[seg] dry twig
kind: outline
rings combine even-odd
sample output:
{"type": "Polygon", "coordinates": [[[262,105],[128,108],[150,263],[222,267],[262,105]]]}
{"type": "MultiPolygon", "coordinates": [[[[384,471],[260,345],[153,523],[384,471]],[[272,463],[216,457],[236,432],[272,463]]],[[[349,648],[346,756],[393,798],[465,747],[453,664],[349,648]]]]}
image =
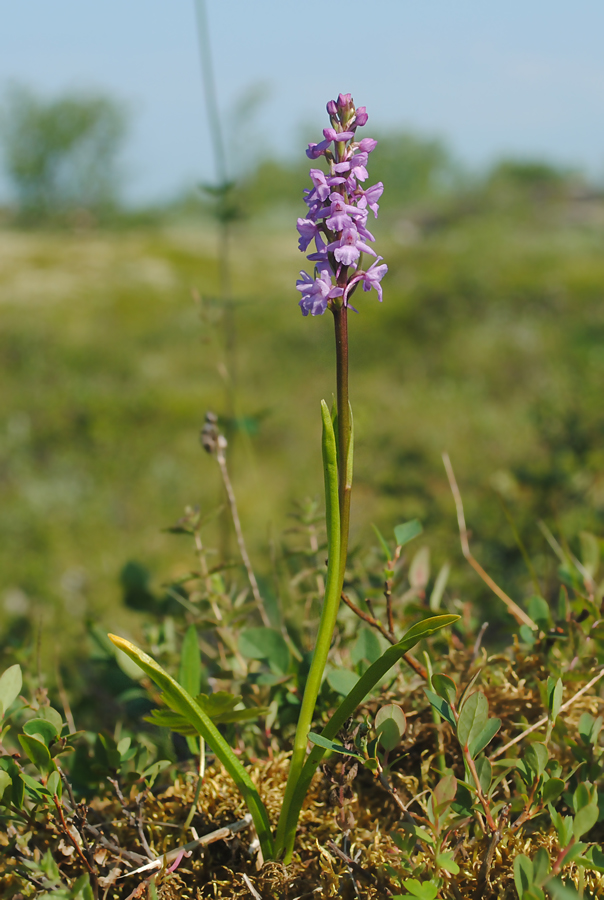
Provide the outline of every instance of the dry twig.
{"type": "Polygon", "coordinates": [[[130,871],[121,876],[121,878],[138,874],[160,868],[199,847],[203,847],[220,840],[225,840],[251,824],[252,820],[251,815],[246,814],[242,820],[216,830],[182,846],[174,849],[153,860],[145,865],[130,871]]]}
{"type": "Polygon", "coordinates": [[[485,583],[505,604],[509,612],[519,624],[524,624],[533,630],[538,631],[538,626],[492,579],[473,556],[470,550],[462,499],[448,454],[444,452],[442,457],[456,508],[462,552],[466,559],[485,583]]]}
{"type": "MultiPolygon", "coordinates": [[[[373,608],[369,599],[366,600],[367,606],[371,610],[371,614],[366,613],[362,610],[344,593],[340,596],[346,604],[355,614],[369,625],[377,630],[393,645],[398,644],[398,638],[391,631],[387,630],[375,616],[373,612],[373,608]]],[[[402,656],[405,661],[424,681],[428,681],[428,674],[426,670],[411,653],[406,653],[402,656]]]]}
{"type": "MultiPolygon", "coordinates": [[[[488,760],[492,761],[505,753],[509,748],[517,743],[531,733],[544,725],[548,722],[548,716],[545,716],[524,731],[506,744],[490,756],[488,760]]],[[[560,707],[559,714],[565,711],[569,708],[583,695],[604,676],[604,668],[602,668],[599,673],[565,703],[560,707]]]]}

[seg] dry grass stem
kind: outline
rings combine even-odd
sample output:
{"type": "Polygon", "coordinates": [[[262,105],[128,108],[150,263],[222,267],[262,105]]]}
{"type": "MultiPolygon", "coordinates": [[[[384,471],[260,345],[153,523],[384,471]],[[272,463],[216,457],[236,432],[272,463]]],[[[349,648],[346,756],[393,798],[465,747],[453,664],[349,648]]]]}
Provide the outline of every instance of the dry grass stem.
{"type": "Polygon", "coordinates": [[[466,559],[485,583],[504,603],[509,612],[519,624],[524,624],[534,630],[538,630],[536,623],[499,587],[476,560],[472,554],[469,546],[468,535],[465,519],[462,499],[448,454],[444,452],[442,457],[456,507],[462,553],[466,559]]]}

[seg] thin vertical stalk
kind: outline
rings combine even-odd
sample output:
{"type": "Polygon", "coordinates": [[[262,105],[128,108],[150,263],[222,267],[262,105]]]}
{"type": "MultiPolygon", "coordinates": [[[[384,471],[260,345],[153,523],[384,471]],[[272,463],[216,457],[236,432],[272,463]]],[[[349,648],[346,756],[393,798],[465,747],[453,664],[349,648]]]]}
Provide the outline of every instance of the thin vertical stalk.
{"type": "Polygon", "coordinates": [[[296,730],[290,767],[276,835],[275,851],[278,858],[286,850],[286,863],[291,853],[296,822],[288,828],[289,812],[306,759],[309,732],[330,648],[338,611],[341,592],[340,514],[339,507],[337,447],[332,421],[327,405],[322,401],[323,436],[322,441],[326,503],[326,517],[328,544],[328,569],[325,596],[312,660],[306,683],[296,730]]]}
{"type": "Polygon", "coordinates": [[[205,0],[196,0],[195,4],[202,82],[212,144],[217,182],[222,185],[227,181],[227,175],[224,144],[218,108],[217,98],[209,36],[209,28],[205,0]]]}
{"type": "Polygon", "coordinates": [[[351,431],[352,427],[350,410],[348,378],[348,336],[347,307],[343,306],[333,310],[335,329],[336,359],[336,391],[337,413],[338,475],[340,518],[340,574],[343,581],[347,557],[352,481],[352,466],[348,463],[351,450],[351,431]]]}
{"type": "Polygon", "coordinates": [[[216,457],[219,466],[228,500],[241,557],[245,567],[255,603],[264,625],[269,628],[271,625],[247,550],[238,512],[235,494],[230,479],[226,463],[225,450],[227,443],[223,436],[218,435],[216,457]]]}

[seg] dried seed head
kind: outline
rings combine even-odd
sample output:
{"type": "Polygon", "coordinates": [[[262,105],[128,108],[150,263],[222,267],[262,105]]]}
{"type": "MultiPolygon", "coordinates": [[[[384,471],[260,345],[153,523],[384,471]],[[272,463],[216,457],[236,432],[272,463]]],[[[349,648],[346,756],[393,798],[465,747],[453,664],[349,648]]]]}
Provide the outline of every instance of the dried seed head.
{"type": "Polygon", "coordinates": [[[201,444],[206,451],[211,454],[215,454],[218,446],[219,433],[217,425],[218,419],[215,413],[208,411],[205,416],[205,421],[200,433],[200,440],[201,444]]]}

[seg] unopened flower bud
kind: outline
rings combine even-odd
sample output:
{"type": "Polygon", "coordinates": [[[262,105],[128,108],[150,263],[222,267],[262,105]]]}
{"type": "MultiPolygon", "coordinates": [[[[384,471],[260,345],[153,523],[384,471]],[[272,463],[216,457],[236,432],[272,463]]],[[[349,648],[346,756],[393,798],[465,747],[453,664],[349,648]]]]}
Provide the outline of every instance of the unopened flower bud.
{"type": "Polygon", "coordinates": [[[337,116],[338,110],[336,101],[331,100],[327,104],[326,108],[327,112],[330,117],[337,116]]]}
{"type": "Polygon", "coordinates": [[[367,123],[368,119],[368,115],[365,107],[359,107],[356,111],[355,123],[354,124],[358,127],[362,127],[367,123]]]}

